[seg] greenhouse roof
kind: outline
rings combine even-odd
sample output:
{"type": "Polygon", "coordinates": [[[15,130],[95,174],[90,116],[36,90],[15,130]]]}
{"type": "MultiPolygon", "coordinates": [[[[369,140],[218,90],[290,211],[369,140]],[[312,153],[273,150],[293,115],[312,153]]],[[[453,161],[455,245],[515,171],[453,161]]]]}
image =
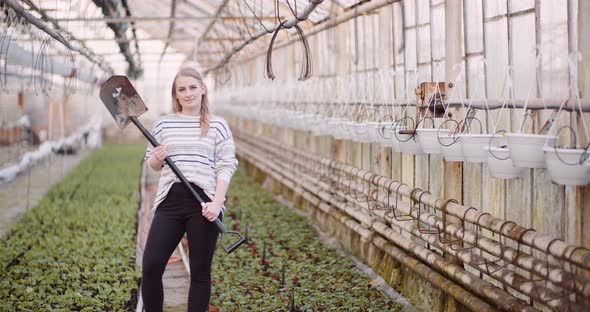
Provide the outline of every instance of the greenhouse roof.
{"type": "MultiPolygon", "coordinates": [[[[322,23],[363,1],[349,0],[326,0],[322,1],[296,0],[210,0],[206,1],[188,0],[50,0],[25,0],[20,2],[23,7],[35,17],[44,21],[61,33],[68,33],[67,40],[80,42],[118,72],[127,69],[130,76],[141,71],[147,66],[162,65],[190,60],[198,62],[202,68],[211,68],[220,64],[236,46],[242,45],[244,53],[263,51],[267,46],[271,36],[266,34],[276,28],[282,21],[295,20],[295,14],[300,18],[299,24],[305,32],[318,24],[322,23]],[[250,40],[260,32],[265,32],[259,40],[250,40]],[[304,11],[310,14],[305,16],[304,11]]],[[[295,33],[290,31],[277,39],[282,40],[295,33]]]]}

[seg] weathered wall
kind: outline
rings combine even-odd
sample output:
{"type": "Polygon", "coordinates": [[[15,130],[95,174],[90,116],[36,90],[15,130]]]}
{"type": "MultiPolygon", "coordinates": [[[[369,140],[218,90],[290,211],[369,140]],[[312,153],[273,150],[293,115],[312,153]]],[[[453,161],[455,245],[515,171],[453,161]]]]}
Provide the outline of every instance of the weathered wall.
{"type": "MultiPolygon", "coordinates": [[[[502,1],[417,1],[398,1],[308,37],[312,52],[315,79],[309,86],[319,85],[324,80],[339,77],[357,78],[355,96],[341,95],[348,90],[330,89],[330,94],[320,94],[327,90],[311,86],[301,95],[320,109],[328,99],[334,100],[356,98],[368,107],[380,102],[378,72],[384,70],[396,71],[390,86],[392,98],[385,99],[386,104],[395,105],[396,101],[415,101],[414,87],[422,81],[439,81],[454,82],[455,86],[448,98],[456,100],[485,98],[506,104],[506,109],[478,110],[475,116],[481,120],[485,133],[503,129],[512,132],[538,132],[551,111],[531,111],[532,117],[521,124],[523,110],[509,109],[511,100],[545,98],[548,105],[577,95],[570,93],[577,78],[571,76],[570,67],[578,63],[570,63],[574,34],[585,31],[582,24],[567,19],[583,20],[588,13],[585,4],[571,4],[540,1],[521,4],[511,3],[509,7],[502,1]]],[[[523,179],[507,180],[491,178],[487,164],[448,162],[440,155],[410,155],[394,152],[375,143],[358,143],[325,136],[315,137],[311,133],[250,123],[247,128],[320,155],[340,160],[428,191],[437,196],[456,199],[463,204],[564,240],[568,243],[590,247],[589,228],[582,226],[590,221],[590,186],[565,186],[552,183],[545,169],[529,169],[523,179]]],[[[232,78],[225,86],[218,85],[220,92],[260,83],[260,92],[269,91],[277,81],[265,84],[263,76],[264,54],[244,57],[232,67],[232,78]]],[[[272,55],[278,82],[293,86],[301,65],[301,49],[298,42],[277,48],[272,55]]],[[[586,146],[587,139],[580,115],[562,111],[557,118],[556,126],[568,125],[577,130],[580,146],[586,146]]],[[[590,96],[583,84],[589,67],[579,61],[580,98],[585,102],[590,96]]],[[[457,119],[465,115],[466,107],[452,110],[457,119]]],[[[578,50],[587,56],[588,45],[581,39],[578,50]]],[[[359,117],[348,111],[343,114],[352,119],[359,117]]],[[[582,116],[590,125],[590,113],[582,116]]]]}

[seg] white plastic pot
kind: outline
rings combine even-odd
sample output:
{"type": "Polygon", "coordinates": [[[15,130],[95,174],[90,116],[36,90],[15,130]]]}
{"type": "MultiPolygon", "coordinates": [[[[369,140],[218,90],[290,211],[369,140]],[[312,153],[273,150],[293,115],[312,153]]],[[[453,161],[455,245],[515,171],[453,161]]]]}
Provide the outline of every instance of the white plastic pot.
{"type": "Polygon", "coordinates": [[[368,142],[369,140],[369,136],[368,132],[369,130],[365,123],[355,123],[350,126],[351,130],[350,132],[352,136],[352,140],[358,142],[368,142]]]}
{"type": "Polygon", "coordinates": [[[368,135],[371,142],[379,142],[378,139],[378,129],[377,122],[369,122],[371,123],[367,123],[368,129],[368,135]]]}
{"type": "Polygon", "coordinates": [[[437,136],[447,136],[451,130],[447,129],[440,129],[424,128],[420,128],[415,131],[417,131],[416,135],[424,153],[433,154],[441,154],[441,145],[438,140],[437,136]]]}
{"type": "Polygon", "coordinates": [[[378,130],[378,125],[381,123],[377,122],[367,122],[366,124],[367,136],[368,142],[378,142],[378,135],[379,137],[378,130]]]}
{"type": "Polygon", "coordinates": [[[396,134],[398,130],[405,130],[405,127],[396,126],[396,127],[392,129],[391,127],[385,129],[386,137],[387,135],[391,138],[387,139],[389,140],[389,144],[394,152],[401,152],[399,140],[396,138],[396,134]]]}
{"type": "MultiPolygon", "coordinates": [[[[460,139],[464,158],[465,162],[479,163],[486,162],[489,154],[488,151],[484,150],[484,147],[490,145],[490,140],[493,135],[491,134],[459,134],[460,139]]],[[[492,146],[496,146],[499,145],[499,140],[495,139],[493,143],[492,141],[492,146]]]]}
{"type": "Polygon", "coordinates": [[[394,144],[397,142],[400,152],[410,154],[422,154],[424,153],[420,144],[417,137],[410,134],[400,134],[398,131],[402,129],[397,130],[393,130],[398,133],[392,133],[394,144]]]}
{"type": "Polygon", "coordinates": [[[550,146],[543,146],[544,154],[548,172],[553,182],[558,184],[569,185],[585,185],[590,183],[590,162],[588,161],[583,164],[579,164],[579,161],[585,149],[577,149],[557,148],[550,146]]]}
{"type": "Polygon", "coordinates": [[[315,118],[310,122],[311,132],[314,136],[321,136],[326,135],[326,128],[327,122],[326,124],[325,120],[320,120],[319,118],[315,118]]]}
{"type": "Polygon", "coordinates": [[[349,137],[348,132],[349,130],[348,125],[349,121],[338,121],[340,122],[335,122],[330,125],[329,133],[335,138],[341,140],[347,140],[349,137]]]}
{"type": "Polygon", "coordinates": [[[389,123],[378,123],[374,125],[373,133],[372,137],[374,141],[378,143],[384,147],[391,147],[393,146],[393,142],[390,136],[390,134],[388,130],[387,129],[392,125],[389,123]]]}
{"type": "Polygon", "coordinates": [[[495,178],[508,179],[516,179],[524,177],[527,169],[526,168],[518,167],[513,166],[512,160],[510,157],[510,153],[508,148],[484,146],[484,150],[489,153],[488,154],[487,162],[490,174],[495,178]]]}
{"type": "Polygon", "coordinates": [[[343,139],[348,140],[354,141],[357,139],[357,135],[355,134],[355,130],[354,128],[356,123],[351,121],[341,123],[341,127],[343,131],[343,139]]]}
{"type": "Polygon", "coordinates": [[[518,167],[531,168],[544,168],[546,167],[543,147],[548,140],[555,139],[555,136],[551,135],[524,134],[512,133],[506,133],[505,136],[507,138],[508,148],[514,165],[518,167]]]}
{"type": "Polygon", "coordinates": [[[437,138],[439,141],[440,147],[443,157],[447,161],[464,161],[465,159],[463,154],[462,145],[462,140],[458,136],[456,137],[450,134],[450,132],[446,135],[441,135],[437,138]]]}

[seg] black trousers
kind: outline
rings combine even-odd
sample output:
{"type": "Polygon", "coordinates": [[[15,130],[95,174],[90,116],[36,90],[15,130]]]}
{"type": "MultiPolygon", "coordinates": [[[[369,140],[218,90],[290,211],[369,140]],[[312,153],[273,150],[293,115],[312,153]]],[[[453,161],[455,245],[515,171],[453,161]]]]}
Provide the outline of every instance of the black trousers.
{"type": "MultiPolygon", "coordinates": [[[[218,231],[214,223],[202,216],[202,207],[190,194],[187,188],[180,183],[175,183],[170,190],[166,198],[156,210],[148,236],[143,256],[142,271],[142,297],[146,312],[163,311],[163,290],[162,277],[169,259],[178,244],[186,231],[188,237],[191,278],[188,302],[188,312],[200,312],[207,311],[211,292],[211,264],[218,235],[218,231]]],[[[206,202],[210,201],[209,197],[201,190],[196,190],[206,202]]]]}

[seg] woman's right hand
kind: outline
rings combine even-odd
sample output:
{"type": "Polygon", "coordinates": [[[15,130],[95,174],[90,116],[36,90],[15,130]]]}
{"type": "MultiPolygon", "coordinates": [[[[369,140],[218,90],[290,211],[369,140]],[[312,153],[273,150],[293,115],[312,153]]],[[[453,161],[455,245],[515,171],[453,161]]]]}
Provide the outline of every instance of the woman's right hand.
{"type": "Polygon", "coordinates": [[[160,146],[155,147],[153,151],[153,154],[157,160],[161,163],[164,161],[167,156],[167,152],[164,146],[162,145],[158,145],[160,146]]]}
{"type": "Polygon", "coordinates": [[[158,145],[160,146],[155,147],[149,160],[149,166],[153,169],[157,171],[161,170],[164,161],[167,156],[167,152],[164,146],[162,145],[158,145]]]}

